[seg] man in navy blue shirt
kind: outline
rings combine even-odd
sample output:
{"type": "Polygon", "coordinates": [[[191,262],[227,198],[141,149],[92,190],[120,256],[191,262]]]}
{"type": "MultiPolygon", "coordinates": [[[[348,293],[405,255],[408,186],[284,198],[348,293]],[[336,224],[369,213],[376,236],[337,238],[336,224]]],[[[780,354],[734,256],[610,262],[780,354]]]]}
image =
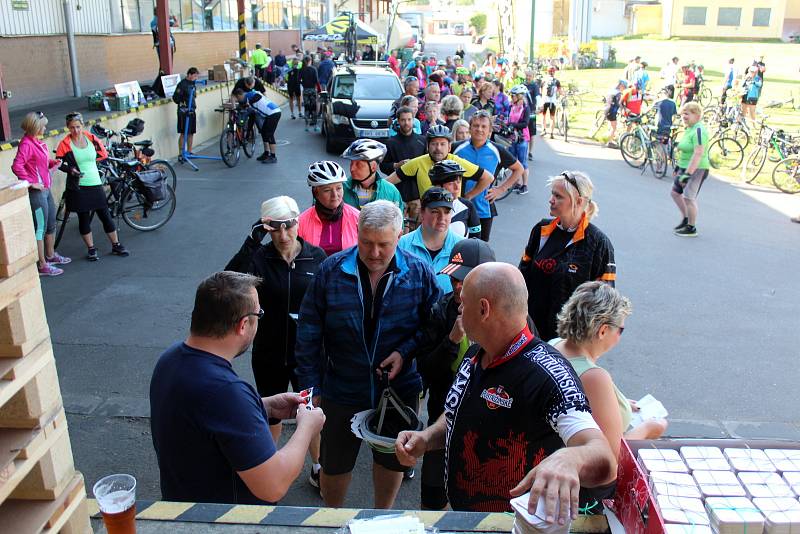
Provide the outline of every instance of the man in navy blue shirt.
{"type": "Polygon", "coordinates": [[[320,432],[326,418],[321,409],[306,406],[298,393],[286,393],[264,398],[259,397],[254,387],[237,376],[232,367],[232,360],[250,348],[264,311],[260,309],[256,286],[261,279],[250,275],[224,271],[216,273],[203,281],[197,289],[189,338],[168,348],[156,364],[150,384],[151,431],[159,466],[162,498],[169,501],[251,504],[267,504],[280,500],[302,470],[305,455],[312,438],[320,432]],[[280,419],[296,417],[297,429],[285,446],[277,451],[269,430],[268,417],[280,419]]]}

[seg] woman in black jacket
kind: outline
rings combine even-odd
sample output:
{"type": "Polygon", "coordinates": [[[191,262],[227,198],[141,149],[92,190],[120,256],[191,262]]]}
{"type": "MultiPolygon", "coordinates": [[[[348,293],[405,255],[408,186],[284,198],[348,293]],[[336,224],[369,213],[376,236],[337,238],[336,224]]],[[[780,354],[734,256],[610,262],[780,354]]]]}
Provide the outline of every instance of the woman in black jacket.
{"type": "MultiPolygon", "coordinates": [[[[263,397],[285,392],[290,382],[295,393],[299,391],[294,369],[296,365],[294,354],[298,312],[307,288],[316,274],[320,265],[327,257],[323,250],[306,242],[298,236],[298,223],[299,209],[292,197],[280,196],[265,201],[261,207],[261,218],[252,225],[250,233],[239,251],[226,265],[224,269],[256,275],[262,279],[257,289],[262,307],[266,310],[266,314],[259,324],[252,348],[252,367],[258,393],[263,397]],[[271,239],[266,245],[261,243],[268,232],[271,239]]],[[[311,481],[318,488],[319,457],[319,437],[311,443],[310,452],[313,463],[311,481]]],[[[281,420],[270,418],[269,423],[273,439],[277,444],[281,431],[281,420]]]]}

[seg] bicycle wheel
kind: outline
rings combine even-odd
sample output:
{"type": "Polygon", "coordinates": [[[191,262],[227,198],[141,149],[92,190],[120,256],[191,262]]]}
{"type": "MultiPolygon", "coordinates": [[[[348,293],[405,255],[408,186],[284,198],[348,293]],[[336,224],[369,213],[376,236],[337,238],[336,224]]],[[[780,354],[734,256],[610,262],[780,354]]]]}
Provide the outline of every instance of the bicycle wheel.
{"type": "Polygon", "coordinates": [[[139,231],[151,231],[159,228],[166,224],[174,213],[176,205],[176,199],[174,191],[167,183],[165,199],[158,202],[159,206],[156,210],[146,200],[143,194],[130,187],[123,189],[120,207],[121,216],[128,226],[139,231]]]}
{"type": "Polygon", "coordinates": [[[794,155],[780,161],[773,170],[772,177],[773,184],[781,191],[788,194],[795,194],[800,192],[800,156],[794,155]]]}
{"type": "Polygon", "coordinates": [[[625,133],[620,140],[619,145],[623,158],[628,165],[635,168],[640,168],[646,163],[646,149],[640,137],[634,133],[625,133]]]}
{"type": "Polygon", "coordinates": [[[144,168],[147,170],[159,170],[166,178],[167,184],[171,186],[175,191],[177,188],[177,176],[175,171],[171,164],[164,160],[153,160],[144,168]]]}
{"type": "Polygon", "coordinates": [[[254,155],[256,142],[255,131],[252,127],[246,129],[245,136],[242,145],[243,151],[247,158],[252,158],[254,155]]]}
{"type": "Polygon", "coordinates": [[[668,164],[666,153],[666,149],[664,145],[658,141],[654,141],[651,150],[651,169],[655,177],[661,179],[666,175],[668,164]]]}
{"type": "Polygon", "coordinates": [[[240,148],[236,134],[233,130],[226,127],[220,137],[220,154],[225,165],[231,168],[235,167],[238,163],[240,156],[240,148]]]}
{"type": "Polygon", "coordinates": [[[66,225],[70,215],[66,208],[65,200],[62,195],[58,208],[56,216],[57,228],[55,238],[54,247],[58,247],[63,236],[66,225]]]}
{"type": "Polygon", "coordinates": [[[742,179],[747,183],[751,183],[755,180],[765,164],[767,151],[764,146],[758,146],[755,150],[751,152],[742,168],[742,179]]]}
{"type": "Polygon", "coordinates": [[[589,137],[593,138],[599,133],[603,126],[606,122],[606,115],[605,110],[601,110],[597,111],[595,115],[594,124],[593,129],[589,137]]]}
{"type": "MultiPolygon", "coordinates": [[[[491,185],[491,188],[495,188],[505,181],[511,174],[513,172],[509,169],[501,169],[495,177],[491,185]]],[[[511,188],[495,198],[495,202],[499,201],[504,199],[511,194],[511,188]]]]}
{"type": "Polygon", "coordinates": [[[728,137],[721,137],[712,142],[708,150],[708,156],[712,167],[716,169],[723,169],[732,170],[737,168],[742,163],[744,155],[744,150],[739,142],[732,138],[728,137]]]}
{"type": "Polygon", "coordinates": [[[568,103],[569,107],[572,107],[578,109],[582,106],[582,101],[580,96],[576,94],[571,94],[566,97],[568,99],[568,103]]]}

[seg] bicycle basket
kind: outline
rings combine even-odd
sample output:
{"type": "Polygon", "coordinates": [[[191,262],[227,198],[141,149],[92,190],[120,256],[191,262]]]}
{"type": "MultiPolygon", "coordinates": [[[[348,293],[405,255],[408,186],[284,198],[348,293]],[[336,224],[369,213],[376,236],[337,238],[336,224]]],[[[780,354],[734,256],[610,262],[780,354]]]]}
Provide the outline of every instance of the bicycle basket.
{"type": "Polygon", "coordinates": [[[147,202],[151,204],[165,199],[167,194],[166,185],[166,177],[165,172],[155,169],[136,172],[138,190],[144,195],[147,202]]]}

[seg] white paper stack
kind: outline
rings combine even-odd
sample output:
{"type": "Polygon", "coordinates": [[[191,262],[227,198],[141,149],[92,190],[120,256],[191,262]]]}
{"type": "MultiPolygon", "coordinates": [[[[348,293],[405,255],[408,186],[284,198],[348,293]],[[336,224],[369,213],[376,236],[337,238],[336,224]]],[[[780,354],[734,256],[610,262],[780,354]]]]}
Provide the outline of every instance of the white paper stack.
{"type": "Polygon", "coordinates": [[[713,532],[709,526],[695,525],[667,524],[665,524],[664,534],[713,534],[713,532]]]}
{"type": "Polygon", "coordinates": [[[769,498],[772,497],[793,497],[796,495],[782,477],[774,472],[741,472],[737,475],[751,497],[769,498]]]}
{"type": "Polygon", "coordinates": [[[800,497],[800,472],[784,472],[783,477],[784,479],[792,489],[796,496],[800,497]]]}
{"type": "Polygon", "coordinates": [[[712,530],[719,534],[762,534],[764,527],[764,518],[758,509],[749,499],[742,497],[710,497],[705,501],[712,530]]]}
{"type": "Polygon", "coordinates": [[[765,472],[772,471],[776,471],[775,467],[769,459],[763,450],[758,449],[740,448],[725,448],[724,453],[735,471],[760,471],[765,472]]]}
{"type": "Polygon", "coordinates": [[[717,447],[703,446],[685,446],[680,448],[680,453],[686,464],[690,470],[713,470],[728,471],[731,469],[729,464],[721,449],[717,447]]]}
{"type": "Polygon", "coordinates": [[[661,495],[657,497],[657,502],[663,519],[665,523],[673,523],[689,525],[708,525],[709,521],[708,516],[701,500],[697,498],[680,497],[661,495]]]}
{"type": "Polygon", "coordinates": [[[766,449],[765,452],[768,457],[779,471],[784,472],[800,472],[800,449],[766,449]]]}
{"type": "Polygon", "coordinates": [[[660,472],[677,472],[688,473],[688,469],[677,450],[668,449],[642,448],[638,452],[638,459],[639,463],[648,473],[657,471],[660,472]]]}
{"type": "Polygon", "coordinates": [[[379,516],[371,519],[355,520],[348,523],[350,534],[425,534],[425,526],[418,518],[414,517],[393,515],[394,516],[379,516]]]}
{"type": "Polygon", "coordinates": [[[700,489],[700,491],[704,498],[717,496],[724,497],[728,496],[733,497],[737,496],[742,497],[746,496],[746,492],[733,472],[729,471],[694,471],[693,476],[700,489]]]}
{"type": "Polygon", "coordinates": [[[762,512],[765,517],[765,534],[796,534],[800,532],[800,502],[792,498],[756,498],[752,500],[758,509],[762,512]]]}
{"type": "Polygon", "coordinates": [[[515,513],[515,519],[512,534],[568,534],[572,522],[568,520],[565,525],[546,523],[545,502],[545,498],[540,496],[535,514],[530,514],[527,509],[528,504],[530,497],[530,492],[509,501],[515,513]]]}
{"type": "Polygon", "coordinates": [[[630,423],[631,427],[636,427],[647,421],[652,419],[667,418],[669,414],[663,404],[650,394],[648,394],[637,401],[638,410],[633,412],[630,423]]]}
{"type": "Polygon", "coordinates": [[[692,476],[686,473],[664,472],[650,472],[650,478],[651,486],[654,496],[658,497],[659,495],[682,497],[697,498],[701,498],[700,491],[692,476]]]}

